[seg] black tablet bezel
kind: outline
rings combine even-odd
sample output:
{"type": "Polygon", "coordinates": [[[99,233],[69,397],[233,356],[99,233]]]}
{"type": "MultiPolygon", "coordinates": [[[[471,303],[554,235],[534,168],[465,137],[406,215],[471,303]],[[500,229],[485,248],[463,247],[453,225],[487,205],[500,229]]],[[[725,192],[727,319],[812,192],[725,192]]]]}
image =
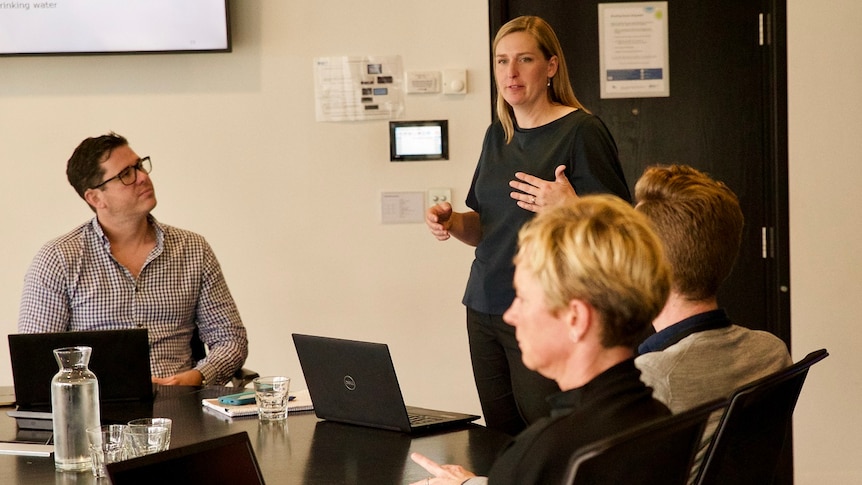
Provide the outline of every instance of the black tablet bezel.
{"type": "Polygon", "coordinates": [[[449,160],[448,127],[448,120],[427,120],[423,121],[390,121],[389,126],[390,150],[390,161],[422,161],[445,160],[449,160]],[[416,154],[398,154],[396,151],[396,129],[406,127],[418,127],[421,126],[438,126],[441,130],[441,153],[416,154]]]}

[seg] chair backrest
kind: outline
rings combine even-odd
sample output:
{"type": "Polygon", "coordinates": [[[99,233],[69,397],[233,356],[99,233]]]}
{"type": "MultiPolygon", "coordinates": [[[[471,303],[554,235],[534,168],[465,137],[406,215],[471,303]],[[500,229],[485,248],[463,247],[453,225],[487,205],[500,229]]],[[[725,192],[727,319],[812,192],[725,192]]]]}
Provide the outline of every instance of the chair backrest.
{"type": "Polygon", "coordinates": [[[786,368],[737,389],[730,397],[730,402],[717,427],[702,463],[696,481],[697,485],[726,484],[768,484],[772,482],[790,427],[793,413],[807,375],[811,366],[829,355],[825,348],[810,353],[804,359],[786,368]]]}
{"type": "MultiPolygon", "coordinates": [[[[259,377],[259,373],[243,367],[236,370],[232,376],[231,381],[233,387],[240,389],[244,388],[256,378],[259,377]]],[[[206,357],[207,353],[207,349],[200,337],[198,328],[196,325],[190,343],[192,351],[192,357],[196,363],[206,357]]]]}
{"type": "Polygon", "coordinates": [[[693,459],[709,416],[727,405],[727,400],[715,400],[678,414],[653,421],[582,447],[575,451],[570,460],[564,485],[623,485],[650,485],[658,483],[666,485],[684,485],[689,480],[693,459]]]}
{"type": "Polygon", "coordinates": [[[201,339],[199,334],[199,330],[197,326],[195,326],[192,337],[190,341],[190,345],[192,350],[192,357],[195,362],[199,361],[206,357],[207,353],[207,350],[204,343],[201,339]]]}

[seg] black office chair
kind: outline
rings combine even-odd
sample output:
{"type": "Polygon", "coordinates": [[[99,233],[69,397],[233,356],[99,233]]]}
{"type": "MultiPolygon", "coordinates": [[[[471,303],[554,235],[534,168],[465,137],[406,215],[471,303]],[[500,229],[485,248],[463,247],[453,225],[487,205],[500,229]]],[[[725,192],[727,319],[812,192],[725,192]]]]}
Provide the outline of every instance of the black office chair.
{"type": "MultiPolygon", "coordinates": [[[[234,388],[240,389],[244,388],[256,378],[260,376],[258,373],[252,370],[243,367],[235,371],[231,379],[231,383],[234,388]]],[[[200,339],[198,327],[196,327],[193,333],[190,343],[192,350],[192,357],[196,362],[202,359],[208,354],[204,342],[200,339]]]]}
{"type": "Polygon", "coordinates": [[[811,353],[802,360],[784,369],[739,388],[731,395],[729,404],[718,425],[704,458],[696,480],[697,485],[729,484],[742,485],[760,485],[772,483],[780,457],[788,435],[794,409],[809,370],[811,366],[829,355],[825,348],[811,353]]]}
{"type": "Polygon", "coordinates": [[[686,485],[691,475],[691,466],[706,423],[710,415],[726,406],[728,400],[718,399],[672,416],[661,418],[577,449],[570,460],[564,485],[652,485],[656,484],[671,485],[686,485]]]}

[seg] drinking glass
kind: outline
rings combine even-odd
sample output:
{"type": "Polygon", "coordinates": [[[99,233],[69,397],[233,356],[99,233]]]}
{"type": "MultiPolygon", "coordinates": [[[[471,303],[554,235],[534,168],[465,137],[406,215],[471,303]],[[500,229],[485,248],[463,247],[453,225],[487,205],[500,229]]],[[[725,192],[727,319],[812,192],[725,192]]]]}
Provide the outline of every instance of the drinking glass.
{"type": "Polygon", "coordinates": [[[167,450],[168,436],[168,430],[165,426],[147,425],[139,425],[137,426],[127,426],[124,433],[125,447],[128,458],[134,458],[167,450]]]}
{"type": "Polygon", "coordinates": [[[160,417],[153,417],[151,418],[140,418],[132,420],[128,422],[128,426],[162,426],[167,428],[167,434],[165,446],[165,450],[170,448],[171,437],[172,421],[170,418],[160,417]]]}
{"type": "Polygon", "coordinates": [[[106,465],[112,463],[126,459],[126,452],[124,440],[124,433],[127,426],[114,424],[115,425],[105,425],[86,429],[89,445],[90,455],[92,459],[92,472],[95,477],[107,477],[106,465]]]}
{"type": "Polygon", "coordinates": [[[282,376],[257,377],[253,382],[254,386],[256,402],[258,406],[258,416],[261,421],[280,421],[287,418],[287,407],[290,378],[282,376]]]}

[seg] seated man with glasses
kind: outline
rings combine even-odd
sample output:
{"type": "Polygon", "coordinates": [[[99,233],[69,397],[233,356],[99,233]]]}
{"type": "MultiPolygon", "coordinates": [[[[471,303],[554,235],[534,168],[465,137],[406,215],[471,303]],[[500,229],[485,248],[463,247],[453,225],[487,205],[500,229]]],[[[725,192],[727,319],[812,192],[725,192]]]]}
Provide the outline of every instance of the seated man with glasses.
{"type": "Polygon", "coordinates": [[[202,236],[158,222],[151,214],[157,203],[150,175],[151,157],[138,157],[123,136],[112,133],[84,140],[77,148],[67,163],[67,179],[96,215],[93,219],[43,246],[34,259],[26,275],[17,328],[22,333],[145,328],[149,331],[151,368],[154,382],[163,385],[188,385],[225,384],[243,364],[248,354],[247,334],[214,253],[202,236]],[[197,328],[201,340],[209,347],[209,354],[199,362],[193,359],[190,341],[197,328]]]}

